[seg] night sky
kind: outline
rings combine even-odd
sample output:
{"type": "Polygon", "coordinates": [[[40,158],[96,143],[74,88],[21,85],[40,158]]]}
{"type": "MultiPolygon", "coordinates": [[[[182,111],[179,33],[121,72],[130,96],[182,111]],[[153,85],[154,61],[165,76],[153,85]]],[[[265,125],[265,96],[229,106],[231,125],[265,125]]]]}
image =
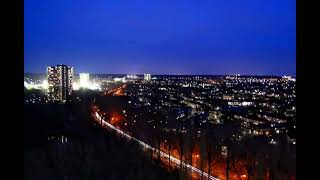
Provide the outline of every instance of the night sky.
{"type": "Polygon", "coordinates": [[[146,72],[154,74],[236,74],[234,73],[257,75],[296,75],[296,0],[288,0],[169,0],[148,1],[137,0],[25,0],[24,15],[24,30],[25,72],[40,72],[45,73],[46,66],[60,64],[74,65],[76,73],[82,72],[97,73],[135,73],[140,74],[146,72]]]}

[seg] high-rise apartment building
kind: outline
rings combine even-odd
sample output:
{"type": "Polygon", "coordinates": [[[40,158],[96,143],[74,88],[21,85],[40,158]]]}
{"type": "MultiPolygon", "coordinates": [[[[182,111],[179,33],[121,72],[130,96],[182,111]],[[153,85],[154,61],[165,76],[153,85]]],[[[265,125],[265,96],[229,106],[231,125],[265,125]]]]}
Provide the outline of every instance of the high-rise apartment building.
{"type": "Polygon", "coordinates": [[[71,95],[72,91],[73,75],[73,71],[74,73],[73,67],[61,64],[56,66],[47,67],[48,88],[48,97],[50,101],[58,102],[62,102],[62,103],[66,102],[71,95]]]}

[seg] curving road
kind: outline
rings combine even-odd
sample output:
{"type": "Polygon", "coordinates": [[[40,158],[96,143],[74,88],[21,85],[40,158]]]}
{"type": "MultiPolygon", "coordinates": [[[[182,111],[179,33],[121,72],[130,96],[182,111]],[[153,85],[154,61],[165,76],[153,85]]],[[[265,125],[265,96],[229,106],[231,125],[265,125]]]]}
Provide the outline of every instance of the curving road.
{"type": "MultiPolygon", "coordinates": [[[[131,140],[133,140],[137,142],[143,147],[154,151],[158,153],[159,153],[159,150],[145,143],[138,139],[133,137],[117,128],[109,123],[101,119],[99,113],[95,112],[94,118],[100,125],[102,121],[103,126],[109,128],[113,130],[115,130],[115,132],[131,140]]],[[[208,178],[209,177],[208,173],[204,172],[201,171],[201,170],[189,164],[182,162],[182,165],[187,168],[199,174],[200,176],[203,172],[203,177],[204,176],[208,178]]],[[[180,165],[180,160],[171,156],[170,155],[170,160],[178,165],[180,165]]],[[[162,151],[160,151],[160,156],[162,157],[169,158],[169,155],[165,153],[162,151]]],[[[210,176],[210,179],[215,180],[219,180],[219,179],[212,176],[210,176]]]]}

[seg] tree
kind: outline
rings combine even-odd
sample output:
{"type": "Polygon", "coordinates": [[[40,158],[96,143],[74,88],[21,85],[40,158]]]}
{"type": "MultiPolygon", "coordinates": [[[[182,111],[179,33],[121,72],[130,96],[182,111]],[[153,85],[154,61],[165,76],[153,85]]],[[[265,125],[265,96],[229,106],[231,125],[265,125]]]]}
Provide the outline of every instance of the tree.
{"type": "Polygon", "coordinates": [[[212,135],[208,132],[210,131],[208,131],[205,136],[206,144],[206,149],[208,164],[208,174],[209,178],[208,176],[209,180],[211,176],[211,169],[212,155],[214,152],[214,145],[212,141],[214,139],[213,137],[215,136],[209,136],[212,135]]]}
{"type": "Polygon", "coordinates": [[[171,140],[172,136],[170,131],[168,132],[166,132],[166,138],[165,138],[168,145],[168,151],[169,159],[168,157],[169,165],[169,170],[171,167],[171,150],[172,146],[171,148],[172,144],[172,138],[171,140]]]}
{"type": "Polygon", "coordinates": [[[213,131],[216,133],[214,134],[217,139],[221,139],[223,144],[227,147],[226,168],[226,180],[230,179],[229,178],[229,174],[231,157],[233,141],[233,135],[235,134],[236,130],[236,128],[231,124],[225,124],[223,125],[215,126],[213,131]]]}
{"type": "Polygon", "coordinates": [[[265,165],[264,158],[263,154],[258,154],[257,159],[258,163],[257,168],[257,180],[263,180],[264,170],[265,168],[264,163],[265,165]]]}
{"type": "Polygon", "coordinates": [[[248,179],[249,180],[251,180],[252,176],[253,177],[256,170],[256,163],[255,154],[251,154],[250,152],[246,152],[245,155],[245,167],[247,171],[248,177],[247,175],[248,179]]]}
{"type": "Polygon", "coordinates": [[[157,138],[158,146],[157,145],[158,149],[158,161],[160,161],[160,160],[161,156],[160,158],[161,153],[160,155],[161,149],[161,134],[160,130],[158,130],[158,134],[157,138]]]}
{"type": "Polygon", "coordinates": [[[182,165],[183,159],[183,152],[184,154],[183,145],[184,145],[183,140],[183,134],[180,130],[179,135],[179,141],[180,155],[180,171],[182,175],[183,169],[183,163],[182,165]]]}
{"type": "MultiPolygon", "coordinates": [[[[188,135],[184,136],[185,148],[185,162],[186,164],[190,164],[192,167],[192,159],[194,146],[193,137],[192,133],[191,132],[193,131],[190,131],[190,133],[188,135]]],[[[189,172],[186,168],[185,175],[187,178],[188,176],[188,172],[189,172]]],[[[192,174],[192,171],[190,171],[190,178],[192,174]]]]}
{"type": "Polygon", "coordinates": [[[271,172],[270,174],[271,176],[271,180],[273,180],[278,179],[279,172],[278,174],[279,169],[280,155],[279,148],[277,147],[272,147],[271,158],[270,168],[271,172]]]}
{"type": "Polygon", "coordinates": [[[231,151],[231,150],[230,146],[227,146],[227,151],[226,166],[226,180],[230,179],[229,178],[230,163],[231,151]]]}
{"type": "MultiPolygon", "coordinates": [[[[151,133],[151,144],[150,144],[153,148],[154,140],[155,142],[155,137],[154,133],[151,133]]],[[[151,149],[150,148],[151,160],[152,162],[153,160],[153,151],[155,150],[151,149]]]]}
{"type": "Polygon", "coordinates": [[[202,133],[200,137],[200,164],[201,176],[201,180],[203,180],[204,162],[204,161],[206,158],[206,146],[205,141],[206,137],[204,133],[202,133]]]}
{"type": "Polygon", "coordinates": [[[157,152],[157,158],[159,164],[160,161],[160,154],[161,148],[160,150],[161,142],[161,130],[158,124],[157,128],[156,126],[154,130],[155,135],[156,147],[158,151],[157,152]]]}

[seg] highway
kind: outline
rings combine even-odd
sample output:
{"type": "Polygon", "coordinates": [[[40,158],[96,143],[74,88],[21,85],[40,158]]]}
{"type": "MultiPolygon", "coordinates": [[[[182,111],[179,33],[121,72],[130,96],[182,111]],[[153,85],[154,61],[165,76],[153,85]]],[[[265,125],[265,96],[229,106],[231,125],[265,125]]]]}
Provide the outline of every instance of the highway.
{"type": "MultiPolygon", "coordinates": [[[[151,146],[136,138],[131,136],[128,134],[117,128],[111,124],[101,119],[101,118],[98,112],[95,112],[94,118],[100,125],[102,121],[103,126],[115,131],[117,133],[131,140],[133,140],[137,142],[143,147],[146,149],[147,149],[157,152],[155,153],[159,153],[159,150],[151,146]]],[[[189,164],[182,162],[182,166],[183,166],[189,169],[194,172],[198,173],[200,175],[203,173],[203,176],[208,178],[209,177],[208,173],[204,172],[201,171],[201,170],[189,164]]],[[[176,164],[176,165],[180,165],[180,160],[174,157],[170,156],[170,160],[176,164]]],[[[165,153],[162,151],[160,151],[160,156],[169,159],[169,155],[165,153]]],[[[219,179],[212,176],[210,176],[210,179],[215,180],[219,180],[219,179]]]]}

